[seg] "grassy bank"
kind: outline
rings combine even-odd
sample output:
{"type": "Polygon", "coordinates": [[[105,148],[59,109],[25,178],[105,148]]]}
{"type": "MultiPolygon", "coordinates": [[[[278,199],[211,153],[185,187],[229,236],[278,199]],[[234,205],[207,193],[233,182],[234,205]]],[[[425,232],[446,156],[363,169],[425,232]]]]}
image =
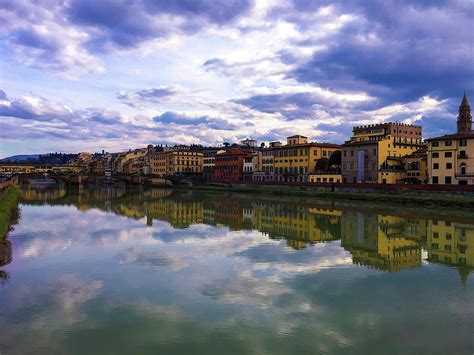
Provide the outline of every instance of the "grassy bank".
{"type": "Polygon", "coordinates": [[[428,207],[447,207],[474,208],[474,197],[458,195],[421,195],[414,193],[410,194],[405,192],[400,194],[389,192],[385,193],[375,192],[333,192],[306,190],[295,187],[291,188],[279,186],[237,186],[229,187],[209,185],[199,185],[193,187],[193,189],[206,191],[227,192],[246,193],[259,194],[273,196],[292,196],[311,197],[323,200],[358,201],[363,201],[372,203],[410,205],[428,207]]]}
{"type": "Polygon", "coordinates": [[[10,187],[4,194],[0,199],[0,240],[3,240],[6,236],[10,229],[10,227],[15,221],[18,216],[18,210],[17,212],[18,204],[19,187],[10,187]]]}

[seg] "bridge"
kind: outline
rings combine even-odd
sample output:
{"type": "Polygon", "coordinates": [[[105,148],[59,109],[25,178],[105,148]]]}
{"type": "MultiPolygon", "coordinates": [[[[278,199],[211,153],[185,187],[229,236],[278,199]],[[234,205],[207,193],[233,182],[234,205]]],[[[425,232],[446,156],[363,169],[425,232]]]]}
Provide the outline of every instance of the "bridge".
{"type": "Polygon", "coordinates": [[[155,184],[156,180],[170,183],[171,185],[176,186],[188,185],[193,182],[188,178],[179,176],[159,175],[149,174],[145,175],[131,174],[115,174],[108,177],[103,175],[93,174],[67,174],[45,173],[25,173],[16,175],[19,183],[27,183],[33,180],[38,180],[51,179],[71,185],[91,184],[95,184],[111,182],[122,182],[128,185],[151,185],[155,184]]]}

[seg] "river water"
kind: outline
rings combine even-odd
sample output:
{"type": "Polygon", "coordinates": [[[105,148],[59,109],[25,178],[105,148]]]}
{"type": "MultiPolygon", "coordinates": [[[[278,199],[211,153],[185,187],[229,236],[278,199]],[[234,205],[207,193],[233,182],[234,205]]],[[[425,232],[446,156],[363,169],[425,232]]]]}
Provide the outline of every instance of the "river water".
{"type": "Polygon", "coordinates": [[[320,201],[295,197],[275,197],[158,189],[134,190],[113,187],[75,190],[44,186],[22,190],[20,220],[1,247],[2,263],[0,269],[0,354],[7,354],[426,354],[474,354],[474,211],[452,211],[448,208],[430,209],[343,202],[320,201]]]}

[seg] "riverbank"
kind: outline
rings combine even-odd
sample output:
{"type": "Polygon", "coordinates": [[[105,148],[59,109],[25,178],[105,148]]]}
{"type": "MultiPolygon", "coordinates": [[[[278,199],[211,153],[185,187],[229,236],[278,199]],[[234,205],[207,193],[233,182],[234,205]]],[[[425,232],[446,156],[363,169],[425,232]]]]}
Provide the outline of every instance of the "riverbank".
{"type": "Polygon", "coordinates": [[[191,189],[206,191],[245,193],[259,194],[273,196],[296,196],[317,198],[323,200],[331,200],[360,201],[376,203],[392,203],[404,205],[408,205],[428,207],[445,207],[474,208],[474,197],[460,194],[437,194],[421,195],[414,191],[405,191],[402,193],[396,191],[384,192],[367,192],[317,191],[299,187],[281,186],[273,186],[269,185],[263,186],[245,186],[247,185],[233,186],[201,185],[196,185],[191,189]]]}
{"type": "Polygon", "coordinates": [[[11,227],[14,223],[18,217],[18,207],[19,187],[9,187],[0,197],[0,240],[5,239],[11,227]]]}

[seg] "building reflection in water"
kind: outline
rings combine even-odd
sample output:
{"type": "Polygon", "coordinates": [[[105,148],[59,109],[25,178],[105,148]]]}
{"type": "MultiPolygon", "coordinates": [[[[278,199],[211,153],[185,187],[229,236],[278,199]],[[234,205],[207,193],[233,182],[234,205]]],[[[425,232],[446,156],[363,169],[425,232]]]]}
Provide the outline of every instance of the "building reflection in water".
{"type": "Polygon", "coordinates": [[[334,204],[302,203],[296,198],[284,202],[267,200],[249,195],[233,195],[216,193],[184,192],[175,192],[165,189],[133,190],[125,188],[88,189],[72,191],[24,191],[22,195],[23,203],[35,203],[39,201],[47,201],[51,204],[72,204],[83,210],[95,208],[136,219],[145,219],[148,226],[152,226],[154,220],[166,221],[174,228],[186,228],[193,224],[206,224],[216,226],[225,226],[232,230],[258,230],[270,239],[285,240],[287,245],[295,249],[302,249],[311,244],[340,240],[341,246],[352,254],[353,263],[383,271],[392,272],[421,266],[423,259],[422,250],[427,251],[427,261],[457,267],[464,283],[470,271],[474,270],[474,225],[467,223],[470,218],[444,217],[443,221],[433,219],[429,213],[406,213],[405,209],[396,210],[391,214],[381,214],[368,207],[346,204],[342,205],[334,204]]]}

